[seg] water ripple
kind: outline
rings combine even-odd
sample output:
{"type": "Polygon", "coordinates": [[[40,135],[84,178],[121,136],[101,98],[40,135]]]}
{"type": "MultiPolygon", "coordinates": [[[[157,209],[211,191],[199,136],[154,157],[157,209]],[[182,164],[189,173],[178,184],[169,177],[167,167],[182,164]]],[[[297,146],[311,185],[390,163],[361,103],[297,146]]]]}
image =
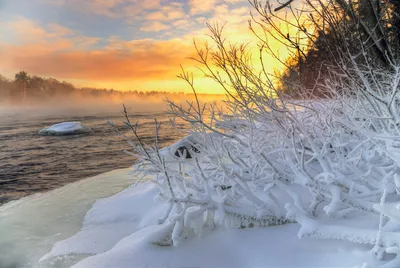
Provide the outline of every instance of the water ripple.
{"type": "MultiPolygon", "coordinates": [[[[117,135],[115,131],[107,125],[105,117],[99,116],[70,117],[65,118],[52,116],[50,117],[25,120],[21,118],[0,118],[0,204],[32,194],[57,188],[71,182],[115,169],[129,167],[134,163],[134,159],[122,151],[131,149],[123,138],[117,135]],[[41,128],[64,121],[81,121],[93,129],[93,133],[89,135],[62,136],[56,137],[48,136],[44,137],[37,134],[41,128]]],[[[154,117],[158,117],[163,124],[160,133],[161,146],[168,145],[182,137],[181,133],[175,132],[167,122],[166,114],[142,113],[134,116],[139,120],[140,132],[143,136],[143,140],[149,143],[154,142],[154,117]]],[[[117,124],[119,131],[129,133],[122,123],[124,117],[115,115],[109,118],[117,124]]]]}

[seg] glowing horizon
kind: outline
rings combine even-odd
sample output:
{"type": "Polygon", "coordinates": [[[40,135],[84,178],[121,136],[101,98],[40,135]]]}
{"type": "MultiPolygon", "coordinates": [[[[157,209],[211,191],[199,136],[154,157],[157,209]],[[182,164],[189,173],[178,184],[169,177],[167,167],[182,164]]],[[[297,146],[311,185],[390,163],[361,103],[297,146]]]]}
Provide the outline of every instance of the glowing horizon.
{"type": "MultiPolygon", "coordinates": [[[[150,90],[177,92],[190,92],[190,88],[181,80],[176,77],[180,72],[180,64],[195,74],[197,89],[200,93],[223,93],[222,89],[203,77],[195,67],[195,63],[187,58],[194,56],[193,40],[204,41],[208,32],[205,22],[226,23],[226,35],[231,41],[247,43],[252,40],[255,49],[256,42],[248,27],[251,7],[248,1],[234,0],[152,0],[148,1],[132,0],[32,0],[28,2],[21,0],[0,0],[0,28],[7,30],[0,32],[0,73],[12,79],[15,73],[23,70],[32,75],[51,77],[69,82],[79,87],[111,88],[122,91],[135,90],[145,91],[150,90]]],[[[267,60],[271,72],[276,63],[272,58],[267,60]]]]}

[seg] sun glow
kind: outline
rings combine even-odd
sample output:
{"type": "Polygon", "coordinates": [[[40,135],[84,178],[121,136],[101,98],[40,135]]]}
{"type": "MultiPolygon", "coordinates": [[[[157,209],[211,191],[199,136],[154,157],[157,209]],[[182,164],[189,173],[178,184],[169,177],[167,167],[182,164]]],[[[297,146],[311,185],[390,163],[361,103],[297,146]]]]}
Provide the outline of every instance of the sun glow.
{"type": "MultiPolygon", "coordinates": [[[[37,11],[41,7],[60,12],[59,23],[47,23],[48,15],[41,12],[40,19],[31,14],[21,17],[14,14],[17,10],[16,5],[9,0],[2,13],[9,13],[8,20],[0,20],[0,27],[7,29],[8,34],[0,33],[0,49],[1,53],[0,74],[10,76],[24,69],[28,74],[65,80],[79,87],[91,87],[112,89],[124,91],[133,90],[153,90],[175,92],[191,92],[190,87],[176,76],[181,72],[181,65],[194,75],[196,88],[200,93],[224,93],[223,89],[197,69],[200,65],[188,58],[195,57],[194,40],[201,46],[206,41],[211,44],[206,22],[225,24],[224,36],[232,43],[245,43],[253,56],[253,67],[260,70],[259,51],[256,38],[250,30],[248,23],[251,7],[247,1],[217,0],[199,4],[197,0],[189,0],[181,2],[156,0],[147,2],[133,1],[115,1],[115,5],[104,1],[89,1],[77,9],[74,1],[59,0],[31,1],[38,2],[36,7],[31,7],[37,11]],[[104,29],[100,31],[85,23],[93,21],[104,25],[104,29]],[[74,24],[66,19],[73,16],[83,18],[74,24]],[[125,30],[114,27],[116,23],[120,24],[125,30]]],[[[267,73],[282,68],[278,61],[264,52],[263,57],[267,73]]],[[[270,45],[284,58],[288,53],[276,40],[269,40],[270,45]]]]}

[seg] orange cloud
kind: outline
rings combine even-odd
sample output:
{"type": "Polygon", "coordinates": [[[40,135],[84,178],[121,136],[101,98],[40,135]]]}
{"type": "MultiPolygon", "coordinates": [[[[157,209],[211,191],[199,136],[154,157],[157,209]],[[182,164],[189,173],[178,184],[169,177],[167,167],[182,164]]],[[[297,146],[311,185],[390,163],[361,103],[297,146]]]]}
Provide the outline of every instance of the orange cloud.
{"type": "Polygon", "coordinates": [[[214,9],[217,3],[216,0],[210,0],[206,1],[202,0],[191,0],[189,1],[190,13],[193,14],[200,14],[210,12],[214,9]]]}
{"type": "Polygon", "coordinates": [[[155,12],[149,13],[146,17],[145,16],[146,20],[164,20],[166,18],[163,12],[159,11],[157,11],[155,12]]]}
{"type": "Polygon", "coordinates": [[[145,25],[140,28],[141,31],[150,32],[160,32],[160,31],[169,29],[169,26],[160,22],[156,21],[152,21],[154,22],[150,22],[143,24],[145,25]]]}
{"type": "MultiPolygon", "coordinates": [[[[180,64],[197,75],[195,83],[200,92],[219,93],[223,91],[195,68],[196,63],[186,58],[194,56],[193,39],[200,45],[206,39],[205,35],[209,33],[204,22],[228,22],[225,29],[225,36],[232,42],[248,43],[257,63],[258,56],[258,50],[254,36],[248,29],[249,8],[243,7],[233,7],[227,4],[238,0],[213,0],[209,1],[199,0],[189,0],[190,12],[197,16],[185,13],[181,3],[167,3],[162,0],[150,1],[128,0],[91,0],[82,5],[82,9],[87,9],[89,4],[94,6],[93,12],[107,16],[113,16],[113,7],[124,1],[125,9],[139,7],[135,12],[145,11],[133,19],[140,17],[141,23],[138,28],[148,36],[155,36],[151,38],[128,41],[119,36],[111,35],[105,38],[82,36],[79,30],[72,29],[56,24],[40,25],[34,21],[20,19],[0,26],[10,32],[12,41],[0,41],[0,73],[8,74],[22,70],[38,75],[70,81],[79,86],[91,86],[113,88],[121,90],[139,89],[180,91],[190,89],[175,76],[180,73],[180,64]],[[155,32],[161,34],[167,40],[156,40],[155,32]],[[152,11],[145,9],[158,7],[152,11]],[[207,11],[213,16],[206,15],[207,11]],[[177,37],[176,32],[181,35],[177,37]],[[185,32],[185,36],[180,33],[185,32]]],[[[81,0],[44,0],[60,5],[66,6],[81,3],[81,0]]],[[[271,71],[278,66],[276,61],[266,54],[267,71],[271,71]]],[[[279,45],[271,39],[271,45],[279,49],[279,45]]],[[[255,63],[255,68],[260,67],[255,63]]]]}
{"type": "MultiPolygon", "coordinates": [[[[14,21],[1,24],[0,25],[1,28],[9,32],[9,36],[12,38],[14,43],[23,44],[27,43],[42,44],[51,43],[55,41],[63,40],[65,44],[69,42],[70,43],[69,47],[72,47],[72,39],[75,34],[73,30],[54,23],[49,24],[42,28],[37,22],[28,20],[23,18],[21,18],[14,21]]],[[[64,46],[63,49],[67,48],[69,46],[64,46]]]]}
{"type": "Polygon", "coordinates": [[[191,47],[181,43],[178,39],[164,42],[162,41],[150,41],[134,44],[121,44],[122,49],[115,49],[88,51],[58,51],[53,48],[65,46],[61,43],[53,43],[52,49],[47,49],[37,45],[5,46],[0,47],[3,56],[0,65],[1,69],[9,68],[26,70],[26,71],[46,76],[61,77],[65,79],[104,80],[136,80],[159,79],[174,77],[177,73],[180,63],[184,63],[186,57],[191,56],[193,51],[191,47]],[[126,49],[126,47],[131,47],[131,49],[126,49]]]}

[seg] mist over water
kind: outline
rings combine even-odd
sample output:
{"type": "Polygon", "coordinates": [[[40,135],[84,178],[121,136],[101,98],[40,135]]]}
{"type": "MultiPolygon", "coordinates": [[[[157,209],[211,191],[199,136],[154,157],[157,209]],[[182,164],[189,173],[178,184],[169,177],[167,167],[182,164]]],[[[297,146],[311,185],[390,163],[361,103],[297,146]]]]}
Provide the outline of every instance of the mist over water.
{"type": "MultiPolygon", "coordinates": [[[[136,161],[133,157],[126,154],[123,150],[130,150],[130,147],[123,138],[119,136],[113,128],[107,124],[107,120],[113,121],[121,132],[129,134],[129,130],[122,124],[124,119],[122,103],[114,100],[99,99],[85,100],[78,99],[74,102],[70,100],[48,103],[41,105],[1,106],[0,111],[0,204],[32,194],[57,188],[72,182],[112,170],[131,166],[136,161]],[[42,128],[66,121],[80,121],[93,129],[93,133],[86,135],[58,136],[41,136],[37,133],[42,128]]],[[[139,121],[139,130],[147,143],[152,144],[154,137],[154,117],[163,123],[160,132],[160,140],[161,146],[167,146],[182,137],[182,133],[173,129],[169,122],[166,104],[163,98],[153,99],[146,99],[140,100],[128,100],[124,102],[133,122],[139,121]]],[[[183,128],[183,122],[177,126],[183,128]]]]}
{"type": "Polygon", "coordinates": [[[29,118],[33,117],[37,118],[50,116],[52,115],[60,117],[65,116],[81,116],[96,115],[111,116],[117,114],[121,114],[123,103],[129,108],[129,112],[137,112],[141,113],[146,112],[161,112],[167,110],[166,98],[162,95],[144,97],[132,96],[124,98],[121,98],[112,94],[108,96],[100,96],[96,97],[90,96],[82,96],[78,94],[71,95],[63,95],[46,100],[25,99],[25,101],[16,103],[6,102],[0,103],[0,117],[5,117],[16,116],[16,119],[23,118],[29,118]]]}

